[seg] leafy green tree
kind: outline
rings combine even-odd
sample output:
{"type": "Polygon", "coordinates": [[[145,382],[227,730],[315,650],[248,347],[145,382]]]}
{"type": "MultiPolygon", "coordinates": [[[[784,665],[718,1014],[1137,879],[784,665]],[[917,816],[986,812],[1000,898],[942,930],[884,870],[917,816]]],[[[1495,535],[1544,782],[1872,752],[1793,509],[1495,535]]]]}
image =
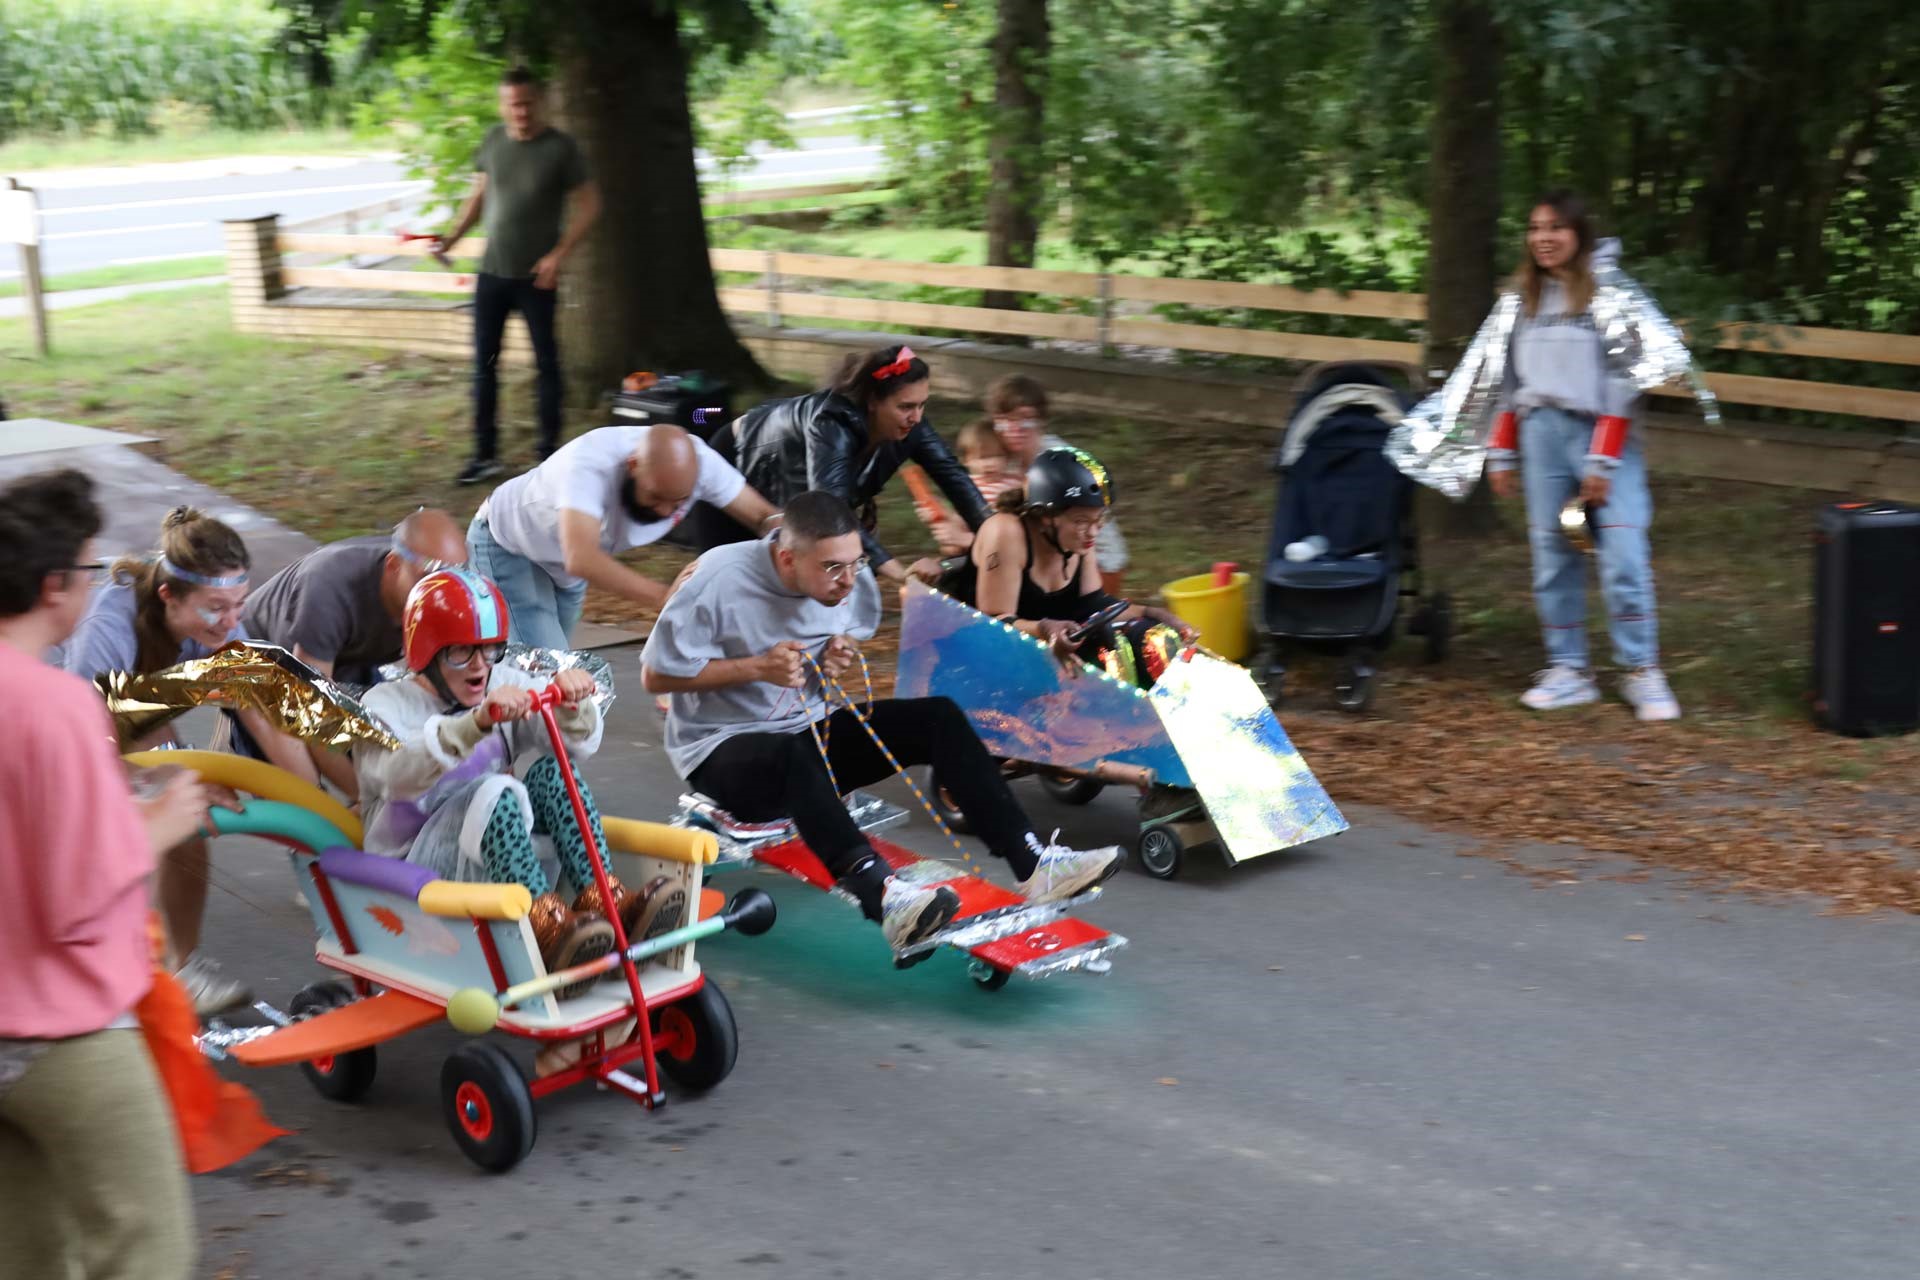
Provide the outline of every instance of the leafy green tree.
{"type": "Polygon", "coordinates": [[[470,181],[473,152],[496,117],[497,76],[509,63],[524,62],[547,75],[549,104],[557,123],[579,141],[604,200],[603,214],[569,267],[560,321],[570,384],[579,395],[597,396],[632,370],[699,367],[748,386],[769,381],[732,330],[717,300],[701,199],[690,97],[693,54],[736,62],[762,36],[769,9],[759,0],[414,0],[398,6],[347,0],[330,12],[331,21],[354,25],[396,57],[400,88],[362,115],[370,123],[397,118],[418,169],[433,178],[436,195],[449,203],[470,181]]]}

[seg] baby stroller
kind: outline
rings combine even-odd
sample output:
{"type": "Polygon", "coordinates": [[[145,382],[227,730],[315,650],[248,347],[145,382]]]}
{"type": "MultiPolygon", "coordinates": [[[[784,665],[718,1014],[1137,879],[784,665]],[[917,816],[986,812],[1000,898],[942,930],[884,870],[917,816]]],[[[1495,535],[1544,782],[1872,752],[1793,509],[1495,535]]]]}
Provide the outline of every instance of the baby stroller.
{"type": "Polygon", "coordinates": [[[1291,650],[1297,645],[1346,658],[1334,690],[1341,709],[1359,713],[1372,702],[1379,656],[1393,639],[1401,597],[1414,597],[1419,604],[1406,629],[1423,637],[1429,663],[1445,658],[1453,630],[1451,604],[1446,592],[1423,592],[1413,511],[1413,485],[1381,451],[1391,429],[1412,402],[1418,374],[1403,366],[1337,362],[1314,367],[1301,376],[1295,407],[1274,466],[1282,478],[1263,581],[1261,616],[1268,639],[1264,676],[1268,696],[1278,703],[1291,650]]]}

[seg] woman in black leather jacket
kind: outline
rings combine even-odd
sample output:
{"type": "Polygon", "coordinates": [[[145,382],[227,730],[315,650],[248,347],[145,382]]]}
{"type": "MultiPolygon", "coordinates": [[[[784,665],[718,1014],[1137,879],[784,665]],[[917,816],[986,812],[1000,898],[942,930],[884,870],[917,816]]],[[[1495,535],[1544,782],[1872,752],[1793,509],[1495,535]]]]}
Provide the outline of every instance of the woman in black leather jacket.
{"type": "MultiPolygon", "coordinates": [[[[773,504],[780,507],[799,493],[815,488],[833,493],[861,513],[864,549],[878,575],[900,583],[911,573],[930,582],[939,576],[939,562],[926,558],[905,569],[877,539],[873,533],[876,496],[904,462],[917,462],[940,488],[970,529],[976,530],[992,514],[967,472],[923,416],[930,391],[930,368],[906,346],[888,346],[849,355],[829,387],[806,395],[768,402],[715,432],[709,443],[773,504]]],[[[704,506],[695,509],[690,533],[703,548],[752,536],[730,518],[710,519],[704,506]]]]}

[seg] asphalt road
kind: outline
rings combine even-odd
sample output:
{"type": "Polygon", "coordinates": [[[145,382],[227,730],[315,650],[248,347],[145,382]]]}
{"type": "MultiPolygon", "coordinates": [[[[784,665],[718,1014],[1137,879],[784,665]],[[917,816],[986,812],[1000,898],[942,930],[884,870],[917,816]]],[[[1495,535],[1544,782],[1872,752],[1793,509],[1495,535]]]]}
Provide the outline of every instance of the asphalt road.
{"type": "MultiPolygon", "coordinates": [[[[223,252],[221,220],[277,213],[288,224],[425,190],[392,159],[306,157],[294,160],[260,157],[149,166],[23,175],[23,182],[39,191],[42,214],[43,270],[49,277],[89,269],[216,255],[223,252]]],[[[804,139],[799,149],[789,152],[760,151],[753,165],[733,179],[741,183],[794,185],[859,179],[878,171],[880,151],[849,136],[804,139]]],[[[0,253],[0,280],[19,274],[12,253],[0,253]]],[[[399,225],[405,215],[388,215],[380,226],[399,225]]],[[[701,158],[701,168],[711,174],[711,162],[701,158]]]]}
{"type": "MultiPolygon", "coordinates": [[[[719,1089],[649,1114],[622,1098],[576,1090],[541,1103],[539,1143],[523,1165],[499,1178],[477,1173],[450,1142],[437,1106],[437,1071],[459,1037],[436,1026],[381,1050],[378,1083],[359,1106],[326,1103],[292,1070],[229,1072],[256,1087],[272,1116],[301,1133],[196,1186],[205,1275],[733,1278],[1017,1275],[1110,1280],[1161,1277],[1567,1280],[1904,1280],[1920,1273],[1913,1065],[1920,1047],[1920,934],[1910,919],[1829,919],[1814,904],[1762,905],[1612,879],[1542,887],[1380,811],[1355,810],[1349,834],[1228,871],[1208,858],[1174,884],[1124,872],[1086,915],[1133,940],[1109,974],[977,990],[954,955],[893,973],[874,930],[838,901],[769,876],[782,916],[770,935],[702,943],[700,958],[734,1004],[743,1043],[737,1070],[719,1089]]],[[[216,851],[228,892],[215,893],[207,946],[280,1002],[318,975],[283,858],[267,846],[228,839],[216,851]]],[[[586,769],[606,811],[661,818],[675,794],[649,700],[632,691],[616,705],[606,748],[586,769]]],[[[1037,822],[1087,844],[1126,838],[1132,806],[1111,791],[1085,810],[1062,810],[1022,783],[1037,822]]],[[[929,853],[941,844],[924,818],[895,835],[929,853]]],[[[632,649],[611,655],[631,682],[632,649]]]]}

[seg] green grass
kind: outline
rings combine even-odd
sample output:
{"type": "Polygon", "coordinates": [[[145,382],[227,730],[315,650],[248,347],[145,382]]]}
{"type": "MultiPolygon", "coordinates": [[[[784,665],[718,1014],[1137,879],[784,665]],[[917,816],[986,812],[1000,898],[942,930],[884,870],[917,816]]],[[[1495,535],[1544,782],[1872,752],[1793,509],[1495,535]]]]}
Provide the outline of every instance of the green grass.
{"type": "Polygon", "coordinates": [[[19,138],[0,144],[0,173],[24,174],[31,170],[119,166],[221,158],[228,156],[288,155],[293,156],[369,154],[387,149],[343,129],[283,131],[245,131],[209,128],[130,138],[103,136],[19,138]]]}
{"type": "MultiPolygon", "coordinates": [[[[226,269],[226,260],[223,254],[161,262],[142,263],[72,272],[49,278],[46,282],[46,292],[50,293],[161,281],[223,275],[226,269]]],[[[20,280],[0,281],[0,298],[19,297],[25,292],[20,280]]]]}

